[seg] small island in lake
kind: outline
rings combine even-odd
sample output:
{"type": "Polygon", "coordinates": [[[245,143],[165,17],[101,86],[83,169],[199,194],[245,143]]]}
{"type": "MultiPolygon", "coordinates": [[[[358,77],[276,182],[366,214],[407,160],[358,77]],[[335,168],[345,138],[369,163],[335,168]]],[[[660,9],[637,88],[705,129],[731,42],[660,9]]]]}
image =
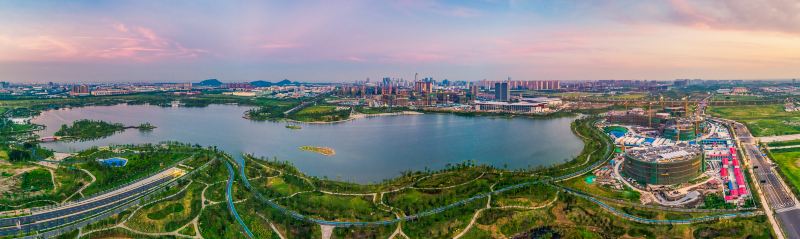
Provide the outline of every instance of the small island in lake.
{"type": "Polygon", "coordinates": [[[140,131],[151,131],[157,127],[153,125],[148,122],[146,122],[141,124],[137,127],[140,131]]]}
{"type": "Polygon", "coordinates": [[[298,149],[305,151],[317,153],[326,156],[331,156],[335,155],[335,150],[329,147],[307,146],[302,146],[298,149]]]}
{"type": "Polygon", "coordinates": [[[63,124],[59,130],[55,132],[55,136],[66,138],[78,139],[83,140],[96,139],[110,136],[117,132],[125,130],[125,126],[120,123],[111,123],[97,120],[81,119],[73,122],[71,126],[63,124]]]}
{"type": "Polygon", "coordinates": [[[301,126],[297,125],[286,125],[285,127],[289,129],[298,130],[302,128],[301,126]]]}
{"type": "Polygon", "coordinates": [[[141,131],[150,131],[157,127],[149,123],[144,123],[137,126],[126,126],[120,123],[111,123],[99,120],[82,119],[73,122],[72,125],[63,124],[59,130],[54,133],[54,139],[64,139],[87,140],[97,139],[107,137],[130,128],[135,128],[141,131]]]}

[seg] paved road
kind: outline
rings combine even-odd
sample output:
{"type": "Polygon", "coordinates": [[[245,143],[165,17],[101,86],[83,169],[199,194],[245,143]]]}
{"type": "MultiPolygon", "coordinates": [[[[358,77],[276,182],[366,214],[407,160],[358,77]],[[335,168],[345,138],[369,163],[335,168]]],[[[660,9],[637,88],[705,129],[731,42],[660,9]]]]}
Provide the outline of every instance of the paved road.
{"type": "Polygon", "coordinates": [[[787,238],[800,239],[800,208],[798,208],[796,197],[788,190],[783,181],[777,174],[773,168],[773,164],[763,153],[757,146],[755,139],[743,124],[736,122],[734,125],[734,130],[742,145],[743,151],[750,160],[752,169],[756,176],[757,182],[760,185],[770,207],[774,209],[781,227],[786,235],[787,238]]]}
{"type": "Polygon", "coordinates": [[[759,141],[766,143],[780,141],[785,141],[796,140],[800,139],[800,134],[793,134],[791,135],[771,136],[762,137],[758,137],[759,141]]]}
{"type": "Polygon", "coordinates": [[[171,170],[166,171],[146,179],[107,193],[87,199],[65,204],[55,208],[39,211],[29,215],[10,218],[4,218],[0,219],[0,236],[17,235],[21,233],[29,233],[56,228],[73,222],[82,220],[111,209],[118,205],[124,204],[135,200],[142,194],[163,184],[172,180],[171,170]]]}

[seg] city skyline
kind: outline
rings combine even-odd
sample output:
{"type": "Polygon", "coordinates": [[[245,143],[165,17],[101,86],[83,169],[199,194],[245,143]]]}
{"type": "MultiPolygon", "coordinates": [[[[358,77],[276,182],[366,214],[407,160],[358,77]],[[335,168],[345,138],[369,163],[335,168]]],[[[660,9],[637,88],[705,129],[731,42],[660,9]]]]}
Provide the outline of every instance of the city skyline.
{"type": "Polygon", "coordinates": [[[305,82],[349,82],[369,78],[376,80],[386,76],[412,80],[415,73],[440,79],[475,81],[504,79],[509,76],[516,80],[586,80],[619,79],[666,80],[680,78],[727,79],[791,79],[799,75],[800,59],[800,4],[780,0],[759,2],[739,1],[718,1],[696,2],[674,0],[670,1],[605,1],[583,2],[557,1],[488,1],[464,3],[456,1],[399,1],[383,2],[349,1],[331,5],[315,1],[268,3],[243,1],[234,4],[202,1],[175,1],[168,4],[154,1],[98,2],[7,1],[0,3],[0,12],[6,19],[0,26],[0,81],[19,82],[193,82],[215,77],[226,82],[287,79],[305,82]]]}

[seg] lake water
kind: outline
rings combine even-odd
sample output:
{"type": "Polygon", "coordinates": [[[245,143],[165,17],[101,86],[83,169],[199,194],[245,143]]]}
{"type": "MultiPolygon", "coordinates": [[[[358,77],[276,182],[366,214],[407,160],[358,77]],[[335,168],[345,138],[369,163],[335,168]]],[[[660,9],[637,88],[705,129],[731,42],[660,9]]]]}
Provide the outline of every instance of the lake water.
{"type": "Polygon", "coordinates": [[[472,160],[479,164],[488,164],[511,169],[553,165],[574,157],[581,151],[583,144],[579,138],[571,133],[570,124],[575,118],[538,119],[516,118],[468,117],[445,114],[430,114],[374,117],[334,124],[304,124],[300,130],[287,129],[283,122],[257,122],[241,118],[248,107],[229,105],[213,105],[201,108],[170,108],[142,105],[118,105],[114,106],[96,106],[45,111],[31,122],[47,126],[45,130],[38,132],[43,136],[51,136],[62,125],[81,119],[93,119],[132,125],[148,122],[158,127],[150,132],[141,132],[135,129],[130,129],[106,138],[81,142],[60,142],[44,143],[43,146],[62,152],[70,152],[107,144],[155,143],[168,140],[200,144],[206,146],[214,145],[238,158],[244,153],[251,153],[290,161],[302,171],[310,175],[364,183],[395,177],[408,170],[441,169],[447,165],[472,160]],[[332,147],[337,153],[333,156],[326,156],[298,150],[304,145],[332,147]]]}

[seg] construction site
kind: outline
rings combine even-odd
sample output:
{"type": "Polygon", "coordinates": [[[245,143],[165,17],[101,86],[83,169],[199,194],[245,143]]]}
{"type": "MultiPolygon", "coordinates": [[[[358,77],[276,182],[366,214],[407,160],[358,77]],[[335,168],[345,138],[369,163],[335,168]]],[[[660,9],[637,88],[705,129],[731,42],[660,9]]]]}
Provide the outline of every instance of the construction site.
{"type": "MultiPolygon", "coordinates": [[[[641,203],[676,207],[695,208],[706,206],[711,201],[722,201],[732,207],[747,207],[752,202],[748,185],[741,168],[737,150],[729,130],[725,125],[704,118],[692,112],[687,100],[683,106],[662,106],[658,110],[638,108],[624,109],[606,113],[605,121],[599,125],[614,141],[617,146],[617,155],[607,166],[595,172],[596,180],[613,189],[622,189],[629,188],[641,193],[641,203]]],[[[653,102],[644,104],[652,107],[653,102]]]]}

